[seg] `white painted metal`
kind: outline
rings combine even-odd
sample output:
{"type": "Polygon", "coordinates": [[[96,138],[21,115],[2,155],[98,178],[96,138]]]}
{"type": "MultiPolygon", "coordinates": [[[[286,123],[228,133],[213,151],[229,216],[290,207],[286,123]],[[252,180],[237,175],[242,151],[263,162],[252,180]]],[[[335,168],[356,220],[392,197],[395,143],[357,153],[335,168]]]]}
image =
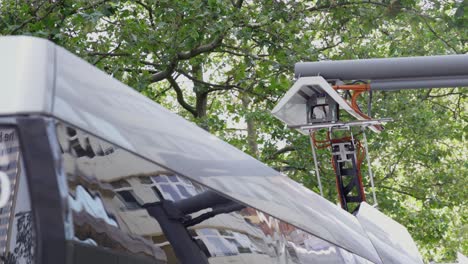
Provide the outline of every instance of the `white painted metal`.
{"type": "Polygon", "coordinates": [[[318,184],[320,192],[320,194],[323,198],[323,191],[321,181],[321,179],[318,166],[318,162],[315,150],[315,146],[312,139],[312,130],[309,130],[309,138],[312,151],[313,155],[314,162],[316,174],[318,184]]]}
{"type": "Polygon", "coordinates": [[[320,129],[324,128],[343,129],[349,129],[349,128],[354,126],[367,127],[375,125],[381,125],[387,122],[393,121],[392,119],[388,118],[385,118],[381,119],[363,120],[359,120],[348,122],[341,122],[329,123],[307,124],[295,126],[289,128],[295,128],[303,130],[301,131],[306,131],[320,129]]]}
{"type": "Polygon", "coordinates": [[[52,43],[42,39],[27,37],[1,37],[0,56],[0,115],[11,113],[45,113],[51,111],[52,101],[52,94],[54,86],[54,53],[55,49],[52,43]]]}
{"type": "MultiPolygon", "coordinates": [[[[307,87],[309,86],[328,94],[339,104],[340,108],[346,111],[358,120],[367,120],[356,112],[333,88],[323,77],[319,76],[313,77],[305,77],[299,78],[278,103],[272,111],[273,115],[291,127],[295,127],[302,126],[307,123],[307,116],[306,99],[300,94],[303,93],[310,95],[314,92],[307,87]]],[[[373,131],[378,133],[380,132],[375,126],[368,126],[373,131]]],[[[308,134],[308,132],[299,128],[299,131],[304,134],[308,134]]],[[[310,127],[304,127],[305,130],[310,129],[310,127]]]]}
{"type": "Polygon", "coordinates": [[[368,204],[364,202],[361,203],[357,218],[365,230],[381,258],[383,263],[401,263],[422,264],[423,262],[416,245],[405,227],[395,221],[368,204]]]}
{"type": "Polygon", "coordinates": [[[365,129],[362,129],[363,136],[364,142],[365,151],[368,167],[368,172],[370,179],[373,197],[373,206],[376,206],[377,204],[376,194],[375,192],[374,179],[373,175],[372,170],[370,159],[370,155],[368,149],[368,143],[365,131],[365,129]]]}

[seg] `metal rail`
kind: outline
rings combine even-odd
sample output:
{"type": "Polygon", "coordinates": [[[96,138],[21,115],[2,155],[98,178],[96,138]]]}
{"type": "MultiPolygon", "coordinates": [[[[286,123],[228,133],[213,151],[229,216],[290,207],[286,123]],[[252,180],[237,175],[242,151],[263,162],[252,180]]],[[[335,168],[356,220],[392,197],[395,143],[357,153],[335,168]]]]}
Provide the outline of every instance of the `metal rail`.
{"type": "Polygon", "coordinates": [[[296,77],[321,76],[328,80],[363,80],[370,83],[372,90],[394,90],[424,88],[436,88],[459,87],[468,86],[468,55],[446,55],[444,56],[408,57],[394,58],[370,59],[332,61],[306,62],[296,63],[295,68],[295,73],[296,77]]]}
{"type": "Polygon", "coordinates": [[[314,130],[326,128],[343,128],[345,129],[354,126],[361,126],[363,127],[376,125],[380,125],[384,123],[393,121],[393,119],[389,118],[384,118],[380,119],[362,120],[358,120],[347,122],[340,122],[328,123],[304,124],[298,125],[288,126],[288,128],[306,130],[314,130]]]}

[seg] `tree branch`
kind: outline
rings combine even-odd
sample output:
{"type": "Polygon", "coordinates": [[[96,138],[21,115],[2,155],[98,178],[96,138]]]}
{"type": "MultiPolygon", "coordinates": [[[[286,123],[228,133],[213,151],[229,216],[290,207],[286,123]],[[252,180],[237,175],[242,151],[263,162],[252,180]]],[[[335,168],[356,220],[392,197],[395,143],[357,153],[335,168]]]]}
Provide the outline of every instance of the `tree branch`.
{"type": "Polygon", "coordinates": [[[424,16],[419,15],[419,16],[422,20],[429,30],[434,36],[445,44],[448,48],[452,49],[455,53],[459,54],[460,53],[457,48],[454,47],[450,44],[437,33],[435,31],[427,21],[424,17],[424,16]]]}
{"type": "Polygon", "coordinates": [[[400,163],[403,157],[403,153],[409,148],[409,145],[407,145],[399,154],[399,156],[397,160],[393,165],[392,163],[392,167],[389,173],[384,176],[384,178],[379,182],[382,182],[393,176],[399,163],[400,163]]]}
{"type": "Polygon", "coordinates": [[[170,77],[174,70],[177,64],[177,60],[173,60],[168,67],[164,70],[156,73],[151,76],[151,81],[153,82],[157,82],[167,78],[170,77]]]}
{"type": "Polygon", "coordinates": [[[315,6],[308,9],[306,10],[311,12],[335,8],[339,7],[343,7],[357,5],[372,5],[379,6],[388,7],[388,5],[384,3],[380,2],[368,1],[363,1],[359,2],[348,2],[336,3],[332,3],[324,5],[315,6]]]}
{"type": "Polygon", "coordinates": [[[132,56],[132,54],[128,53],[115,53],[112,51],[108,52],[87,52],[87,55],[91,56],[95,56],[112,57],[117,57],[132,56]]]}
{"type": "Polygon", "coordinates": [[[101,0],[103,1],[98,1],[90,4],[90,5],[85,6],[77,10],[78,11],[86,11],[84,10],[94,9],[98,6],[104,3],[111,1],[112,0],[101,0]]]}
{"type": "MultiPolygon", "coordinates": [[[[38,22],[44,19],[52,13],[58,6],[62,5],[65,1],[63,0],[59,0],[54,3],[54,4],[49,6],[49,7],[43,16],[38,17],[36,16],[23,21],[23,23],[11,31],[9,34],[13,35],[26,26],[26,25],[34,20],[38,22]]],[[[66,15],[70,16],[80,11],[83,11],[95,8],[100,5],[106,2],[111,1],[109,0],[101,0],[103,1],[98,1],[90,4],[81,8],[80,8],[73,10],[66,15]]],[[[35,16],[36,15],[42,5],[39,5],[33,12],[35,16]]],[[[48,1],[42,1],[44,3],[48,1]]]]}
{"type": "Polygon", "coordinates": [[[236,1],[232,1],[234,7],[238,8],[239,9],[241,8],[244,1],[245,0],[238,0],[236,1]]]}
{"type": "Polygon", "coordinates": [[[454,95],[465,96],[465,94],[460,92],[461,93],[455,92],[449,92],[449,93],[437,95],[428,95],[428,98],[436,98],[443,97],[451,95],[454,95]]]}
{"type": "Polygon", "coordinates": [[[170,74],[166,77],[169,82],[176,93],[177,97],[177,100],[182,107],[188,111],[194,116],[196,117],[197,115],[196,109],[185,101],[184,96],[182,90],[174,78],[170,75],[170,74]]]}
{"type": "Polygon", "coordinates": [[[282,166],[278,167],[274,167],[272,168],[280,172],[293,171],[300,171],[307,172],[307,169],[303,167],[286,166],[282,166]]]}
{"type": "Polygon", "coordinates": [[[53,12],[56,7],[63,3],[63,0],[62,1],[58,1],[49,7],[43,16],[38,17],[36,16],[39,9],[42,5],[39,6],[34,12],[34,16],[26,20],[21,24],[10,32],[9,34],[13,35],[14,34],[31,22],[34,21],[38,22],[44,19],[50,14],[53,12]]]}
{"type": "Polygon", "coordinates": [[[167,86],[169,87],[163,89],[163,90],[159,92],[151,98],[154,99],[152,100],[156,99],[167,92],[169,90],[172,88],[172,85],[167,86]]]}
{"type": "Polygon", "coordinates": [[[221,35],[211,42],[207,44],[201,45],[189,51],[177,53],[176,57],[166,69],[162,71],[156,73],[152,75],[151,79],[153,82],[157,82],[167,78],[173,73],[177,65],[179,60],[187,60],[192,58],[200,54],[208,52],[213,50],[221,45],[224,35],[221,35]]]}
{"type": "Polygon", "coordinates": [[[420,197],[409,192],[392,187],[383,185],[381,185],[376,188],[381,188],[390,190],[394,192],[402,194],[413,197],[414,198],[418,200],[424,201],[427,199],[424,197],[420,197]]]}
{"type": "Polygon", "coordinates": [[[148,14],[150,23],[153,29],[156,30],[156,27],[154,23],[153,13],[153,9],[148,5],[147,5],[140,1],[135,1],[136,3],[140,5],[145,9],[146,9],[146,10],[148,14]]]}
{"type": "Polygon", "coordinates": [[[236,89],[243,90],[242,87],[235,85],[228,84],[228,80],[224,85],[220,84],[216,84],[210,83],[203,81],[197,79],[190,75],[186,72],[180,69],[175,70],[189,79],[194,82],[208,86],[213,87],[213,89],[210,89],[206,92],[208,93],[214,91],[225,90],[236,89]]]}
{"type": "MultiPolygon", "coordinates": [[[[117,70],[121,71],[133,73],[148,73],[152,73],[155,72],[149,69],[134,68],[126,67],[121,67],[117,70]]],[[[104,67],[103,69],[108,72],[108,71],[112,69],[111,67],[104,67]]]]}
{"type": "Polygon", "coordinates": [[[217,37],[211,42],[206,44],[201,45],[189,51],[181,52],[180,51],[177,55],[177,59],[180,60],[187,60],[196,56],[200,54],[205,53],[211,51],[220,46],[223,40],[224,36],[224,34],[222,34],[217,37]]]}
{"type": "Polygon", "coordinates": [[[277,156],[288,152],[295,151],[296,151],[296,148],[293,146],[286,146],[278,150],[272,154],[268,156],[265,160],[269,160],[273,159],[277,156]]]}

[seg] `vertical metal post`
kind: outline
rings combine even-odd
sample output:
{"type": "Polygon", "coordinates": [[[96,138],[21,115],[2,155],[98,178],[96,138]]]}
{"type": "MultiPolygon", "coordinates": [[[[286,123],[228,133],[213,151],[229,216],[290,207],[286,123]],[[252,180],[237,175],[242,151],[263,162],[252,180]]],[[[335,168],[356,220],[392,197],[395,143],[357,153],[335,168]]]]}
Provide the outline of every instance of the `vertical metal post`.
{"type": "Polygon", "coordinates": [[[363,136],[365,149],[366,153],[366,157],[368,165],[368,171],[370,178],[372,190],[374,206],[375,204],[376,206],[377,202],[375,191],[373,175],[371,167],[371,165],[368,148],[367,140],[366,136],[365,129],[366,128],[362,127],[363,136]]]}
{"type": "Polygon", "coordinates": [[[349,129],[351,137],[351,143],[354,150],[354,157],[357,165],[358,160],[357,155],[356,141],[355,143],[354,135],[350,126],[349,129]]]}
{"type": "Polygon", "coordinates": [[[321,196],[323,197],[323,192],[320,175],[319,172],[317,159],[314,144],[312,138],[312,130],[309,130],[309,137],[312,151],[314,160],[315,167],[317,178],[318,183],[321,196]]]}

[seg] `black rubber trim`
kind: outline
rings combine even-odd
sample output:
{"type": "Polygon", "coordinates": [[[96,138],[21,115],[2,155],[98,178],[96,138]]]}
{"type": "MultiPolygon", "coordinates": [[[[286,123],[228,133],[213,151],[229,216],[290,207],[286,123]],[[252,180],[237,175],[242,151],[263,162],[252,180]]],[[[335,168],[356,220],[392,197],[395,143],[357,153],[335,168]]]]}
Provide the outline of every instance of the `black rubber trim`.
{"type": "Polygon", "coordinates": [[[59,191],[58,178],[54,164],[53,150],[47,131],[47,127],[52,124],[50,119],[39,117],[20,117],[16,119],[19,132],[23,158],[30,191],[31,204],[34,217],[36,239],[35,264],[62,264],[66,263],[66,255],[65,234],[62,201],[61,196],[59,191]]]}

